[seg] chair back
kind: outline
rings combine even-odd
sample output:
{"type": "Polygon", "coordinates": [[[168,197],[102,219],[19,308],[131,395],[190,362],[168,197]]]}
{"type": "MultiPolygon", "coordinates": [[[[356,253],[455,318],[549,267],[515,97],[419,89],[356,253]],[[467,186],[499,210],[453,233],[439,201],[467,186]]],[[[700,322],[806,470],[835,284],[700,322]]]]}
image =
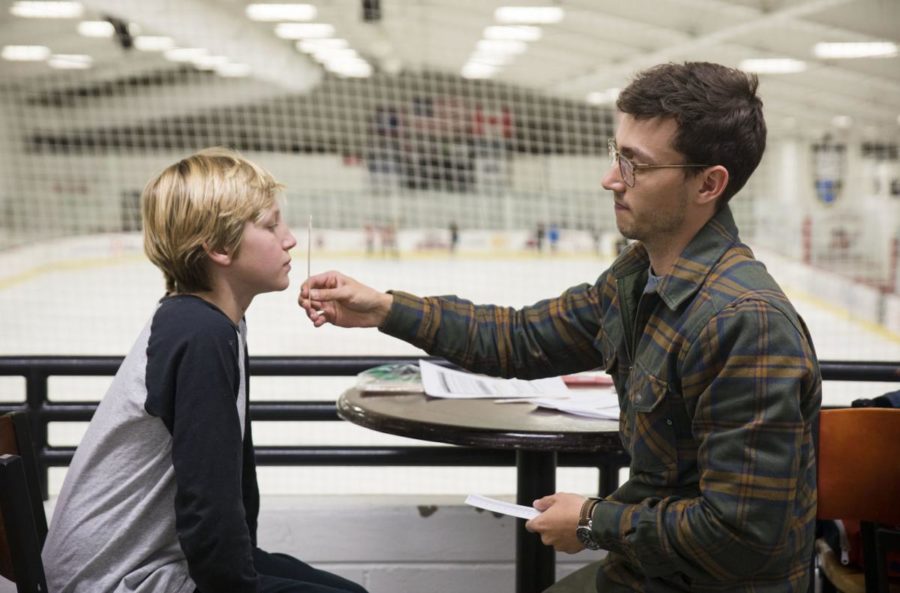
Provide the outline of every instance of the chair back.
{"type": "Polygon", "coordinates": [[[47,589],[41,558],[41,552],[47,532],[47,526],[40,489],[37,478],[37,458],[29,436],[26,413],[13,413],[0,416],[0,575],[16,583],[18,593],[46,593],[47,589]]]}
{"type": "Polygon", "coordinates": [[[818,503],[817,518],[822,519],[849,519],[895,525],[900,524],[900,409],[878,408],[850,408],[821,411],[820,418],[818,456],[818,503]]]}

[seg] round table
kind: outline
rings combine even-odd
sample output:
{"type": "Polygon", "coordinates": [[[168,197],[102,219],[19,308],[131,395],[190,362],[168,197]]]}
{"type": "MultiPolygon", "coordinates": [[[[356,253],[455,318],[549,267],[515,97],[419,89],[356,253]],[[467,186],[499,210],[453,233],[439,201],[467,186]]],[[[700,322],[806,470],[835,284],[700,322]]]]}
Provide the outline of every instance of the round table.
{"type": "MultiPolygon", "coordinates": [[[[555,492],[555,476],[558,452],[622,452],[617,421],[585,418],[540,408],[530,403],[499,404],[490,399],[454,399],[432,398],[421,393],[409,394],[364,394],[354,388],[341,395],[337,402],[338,415],[345,420],[380,432],[429,441],[495,449],[514,449],[516,453],[517,481],[517,503],[528,506],[537,498],[555,492]]],[[[521,593],[539,593],[555,581],[555,550],[542,544],[538,535],[526,532],[523,520],[517,520],[516,539],[516,592],[521,593]]]]}

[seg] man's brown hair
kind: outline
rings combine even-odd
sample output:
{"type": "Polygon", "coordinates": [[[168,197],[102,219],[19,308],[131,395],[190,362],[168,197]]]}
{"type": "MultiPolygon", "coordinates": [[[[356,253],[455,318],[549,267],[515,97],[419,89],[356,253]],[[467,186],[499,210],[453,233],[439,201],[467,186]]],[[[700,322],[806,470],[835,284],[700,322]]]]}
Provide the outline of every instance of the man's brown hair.
{"type": "MultiPolygon", "coordinates": [[[[673,118],[679,126],[672,147],[684,156],[686,162],[723,166],[729,171],[729,181],[717,205],[722,207],[742,188],[758,165],[765,150],[767,130],[762,110],[762,101],[756,94],[758,83],[757,76],[709,62],[687,62],[683,64],[668,63],[642,71],[620,94],[617,101],[618,110],[637,119],[673,118]]],[[[685,175],[696,175],[701,169],[685,169],[685,175]]]]}

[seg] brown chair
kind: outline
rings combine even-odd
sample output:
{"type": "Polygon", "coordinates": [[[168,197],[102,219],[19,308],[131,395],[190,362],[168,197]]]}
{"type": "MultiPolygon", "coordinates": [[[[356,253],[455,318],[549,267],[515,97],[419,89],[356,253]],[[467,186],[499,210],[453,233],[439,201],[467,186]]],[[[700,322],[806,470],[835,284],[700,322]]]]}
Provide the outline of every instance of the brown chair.
{"type": "Polygon", "coordinates": [[[822,410],[820,417],[818,457],[818,503],[817,518],[821,520],[857,520],[861,522],[865,571],[852,569],[842,565],[824,539],[815,542],[819,569],[829,583],[843,593],[884,593],[900,591],[900,586],[888,584],[886,554],[891,549],[900,549],[900,532],[896,528],[900,523],[900,409],[876,408],[822,410]]]}
{"type": "Polygon", "coordinates": [[[26,414],[21,411],[0,416],[0,575],[15,583],[19,593],[46,593],[47,589],[41,556],[41,552],[47,533],[47,524],[38,480],[37,459],[30,437],[26,414]]]}

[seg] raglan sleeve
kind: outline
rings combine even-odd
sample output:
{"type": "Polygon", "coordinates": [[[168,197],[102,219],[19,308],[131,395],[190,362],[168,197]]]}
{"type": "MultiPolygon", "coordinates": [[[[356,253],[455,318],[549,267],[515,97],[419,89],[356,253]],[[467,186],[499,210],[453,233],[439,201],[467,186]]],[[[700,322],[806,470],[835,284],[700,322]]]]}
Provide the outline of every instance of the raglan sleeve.
{"type": "Polygon", "coordinates": [[[148,350],[148,405],[154,405],[172,434],[172,459],[176,484],[174,508],[177,537],[187,560],[190,575],[201,593],[225,591],[240,593],[256,592],[257,576],[253,565],[251,536],[243,506],[242,459],[244,447],[236,400],[240,378],[237,353],[237,338],[232,328],[226,325],[202,328],[175,344],[157,344],[160,356],[154,357],[152,341],[148,350]],[[165,395],[154,395],[154,388],[165,395]]]}

